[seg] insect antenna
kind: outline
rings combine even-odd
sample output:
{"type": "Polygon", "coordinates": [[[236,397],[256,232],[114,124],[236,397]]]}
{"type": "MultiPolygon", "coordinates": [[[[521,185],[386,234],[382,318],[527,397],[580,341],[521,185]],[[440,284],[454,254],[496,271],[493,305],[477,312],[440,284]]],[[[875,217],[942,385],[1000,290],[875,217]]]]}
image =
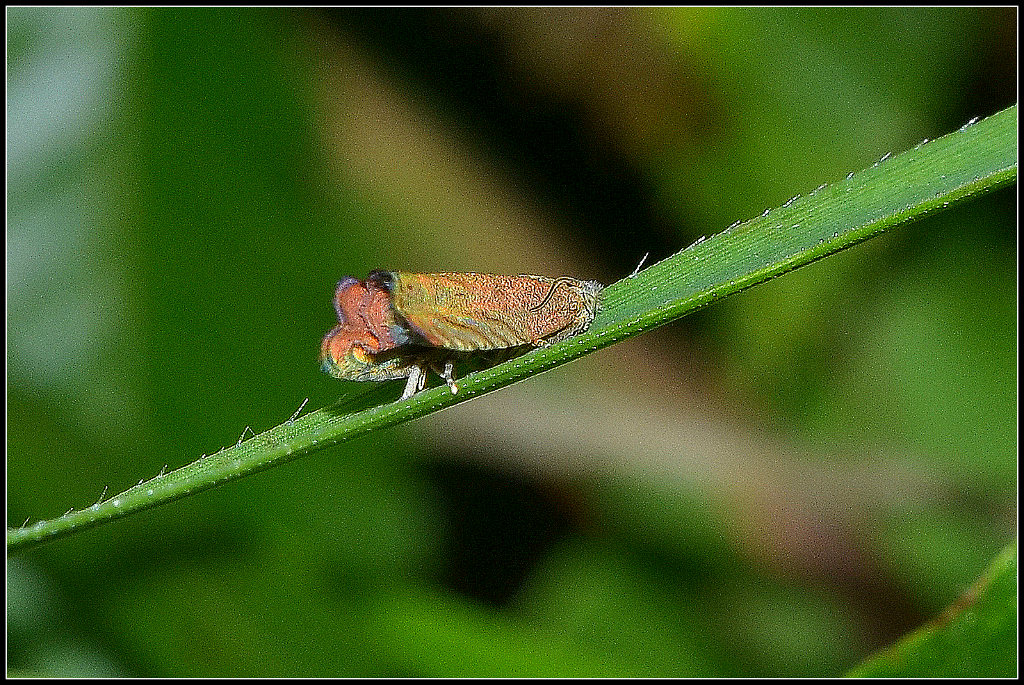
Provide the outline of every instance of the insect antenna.
{"type": "Polygon", "coordinates": [[[560,277],[553,280],[549,290],[543,300],[537,306],[528,308],[528,311],[537,311],[541,309],[549,302],[559,285],[566,284],[570,284],[574,282],[574,279],[566,277],[560,277]]]}

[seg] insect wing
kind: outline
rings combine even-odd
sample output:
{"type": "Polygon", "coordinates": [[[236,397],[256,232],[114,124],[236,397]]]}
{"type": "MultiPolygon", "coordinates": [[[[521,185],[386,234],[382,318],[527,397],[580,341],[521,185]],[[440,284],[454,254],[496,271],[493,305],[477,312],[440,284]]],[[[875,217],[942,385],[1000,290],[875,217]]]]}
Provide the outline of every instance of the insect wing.
{"type": "Polygon", "coordinates": [[[514,276],[466,273],[417,274],[404,272],[391,272],[389,285],[395,314],[430,345],[454,350],[467,351],[509,348],[527,345],[541,345],[585,330],[594,317],[600,284],[567,278],[554,279],[529,275],[514,276]]]}

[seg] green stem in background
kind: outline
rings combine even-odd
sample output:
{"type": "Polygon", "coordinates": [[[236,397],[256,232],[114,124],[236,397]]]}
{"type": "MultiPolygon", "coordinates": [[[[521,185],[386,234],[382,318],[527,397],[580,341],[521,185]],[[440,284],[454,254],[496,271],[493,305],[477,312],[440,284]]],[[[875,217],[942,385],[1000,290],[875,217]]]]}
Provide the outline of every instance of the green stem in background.
{"type": "Polygon", "coordinates": [[[542,372],[609,345],[671,321],[719,299],[846,248],[888,230],[951,207],[967,199],[1015,182],[1017,173],[1017,106],[1013,106],[991,117],[877,163],[838,182],[820,188],[698,243],[635,275],[609,286],[604,292],[603,308],[588,332],[458,380],[460,392],[454,397],[444,385],[395,403],[401,387],[391,383],[343,398],[340,402],[274,428],[173,471],[159,475],[109,499],[59,517],[8,530],[8,552],[16,551],[189,495],[368,433],[437,411],[542,372]]]}
{"type": "Polygon", "coordinates": [[[994,678],[1013,678],[1017,672],[1017,544],[1013,543],[1002,550],[991,563],[986,571],[968,592],[936,618],[872,656],[846,675],[852,677],[889,678],[893,677],[994,678]]]}

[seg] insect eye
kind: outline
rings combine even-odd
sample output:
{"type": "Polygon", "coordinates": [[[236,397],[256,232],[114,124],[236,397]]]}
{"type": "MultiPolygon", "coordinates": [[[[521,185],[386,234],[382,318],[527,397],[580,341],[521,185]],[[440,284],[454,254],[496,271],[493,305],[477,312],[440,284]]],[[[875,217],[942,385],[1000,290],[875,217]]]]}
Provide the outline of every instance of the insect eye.
{"type": "Polygon", "coordinates": [[[380,270],[374,270],[369,273],[367,279],[366,278],[367,283],[371,283],[384,290],[391,292],[394,286],[394,278],[391,272],[380,270]]]}

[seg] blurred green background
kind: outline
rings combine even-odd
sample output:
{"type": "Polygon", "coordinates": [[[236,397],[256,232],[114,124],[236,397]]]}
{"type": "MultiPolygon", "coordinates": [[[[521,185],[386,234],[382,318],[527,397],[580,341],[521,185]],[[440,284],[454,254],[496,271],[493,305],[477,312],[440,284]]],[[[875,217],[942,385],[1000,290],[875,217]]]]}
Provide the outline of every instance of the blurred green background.
{"type": "MultiPolygon", "coordinates": [[[[697,239],[1016,102],[1016,9],[548,9],[366,10],[9,8],[8,13],[7,525],[59,515],[236,442],[247,426],[258,432],[363,387],[321,375],[316,359],[320,338],[332,326],[335,281],[376,268],[568,275],[609,283],[629,274],[646,252],[660,260],[697,239]]],[[[841,673],[954,602],[1016,532],[1016,188],[1011,188],[826,259],[660,329],[489,396],[8,559],[8,663],[11,673],[72,676],[821,676],[841,673]]]]}

